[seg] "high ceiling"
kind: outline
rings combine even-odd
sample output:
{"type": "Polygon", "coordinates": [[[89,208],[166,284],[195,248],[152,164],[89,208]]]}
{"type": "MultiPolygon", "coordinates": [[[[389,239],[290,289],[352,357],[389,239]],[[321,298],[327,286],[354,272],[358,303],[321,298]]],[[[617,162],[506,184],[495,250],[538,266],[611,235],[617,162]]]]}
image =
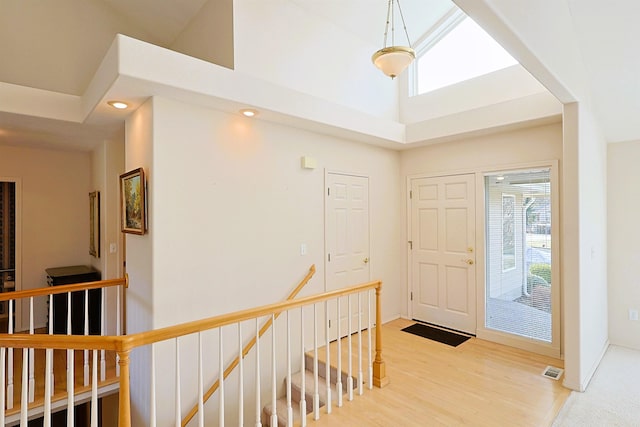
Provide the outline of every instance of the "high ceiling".
{"type": "MultiPolygon", "coordinates": [[[[640,16],[640,2],[633,0],[614,0],[607,2],[592,0],[539,0],[533,3],[523,0],[455,0],[458,4],[509,50],[536,77],[564,102],[578,100],[589,103],[609,142],[640,139],[640,127],[635,124],[640,113],[640,60],[635,43],[640,37],[637,20],[640,16]]],[[[168,48],[211,0],[55,0],[0,0],[0,82],[74,95],[83,93],[116,34],[120,33],[168,48]]],[[[386,0],[234,0],[248,2],[289,2],[310,13],[321,17],[372,46],[381,46],[386,12],[386,0]]],[[[65,138],[65,125],[0,112],[0,143],[6,143],[10,134],[14,143],[22,130],[21,141],[65,138]]],[[[447,0],[401,0],[412,43],[416,41],[452,4],[447,0]]],[[[69,139],[102,140],[113,128],[74,124],[69,127],[69,139]]]]}

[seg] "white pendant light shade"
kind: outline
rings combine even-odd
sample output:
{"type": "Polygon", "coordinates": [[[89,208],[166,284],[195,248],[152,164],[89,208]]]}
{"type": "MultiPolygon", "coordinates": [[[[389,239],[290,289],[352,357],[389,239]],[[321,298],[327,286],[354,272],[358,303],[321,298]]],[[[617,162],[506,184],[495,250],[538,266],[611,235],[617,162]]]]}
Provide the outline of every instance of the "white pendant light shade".
{"type": "Polygon", "coordinates": [[[415,58],[415,52],[412,48],[403,46],[389,46],[381,49],[375,52],[372,57],[372,61],[376,67],[382,71],[386,75],[393,79],[408,67],[415,58]]]}

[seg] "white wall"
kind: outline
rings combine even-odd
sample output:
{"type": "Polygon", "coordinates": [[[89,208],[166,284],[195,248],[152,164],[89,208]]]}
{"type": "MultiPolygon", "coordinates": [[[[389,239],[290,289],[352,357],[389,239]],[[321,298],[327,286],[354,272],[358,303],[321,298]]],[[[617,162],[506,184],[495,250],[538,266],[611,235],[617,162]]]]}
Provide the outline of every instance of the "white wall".
{"type": "Polygon", "coordinates": [[[209,0],[200,10],[196,16],[169,47],[173,50],[229,68],[234,68],[233,19],[233,0],[209,0]]]}
{"type": "MultiPolygon", "coordinates": [[[[82,152],[71,152],[24,148],[8,146],[0,146],[0,177],[20,178],[22,190],[22,290],[47,287],[45,268],[74,265],[86,265],[90,263],[89,248],[89,198],[91,173],[90,154],[82,152]]],[[[40,297],[34,301],[34,322],[36,328],[45,326],[47,317],[46,299],[40,297]]],[[[23,301],[22,320],[23,328],[28,328],[29,322],[28,304],[23,301]]]]}
{"type": "MultiPolygon", "coordinates": [[[[150,218],[148,235],[127,237],[127,267],[131,279],[128,312],[133,316],[145,317],[136,324],[156,328],[283,300],[304,275],[312,263],[319,270],[302,294],[322,293],[324,285],[324,169],[365,174],[370,176],[371,278],[383,280],[383,316],[387,321],[400,314],[400,196],[399,153],[392,151],[207,109],[156,97],[133,115],[127,126],[127,170],[144,164],[148,171],[150,218]],[[300,159],[305,155],[316,158],[318,167],[314,170],[301,169],[300,159]],[[308,255],[300,256],[300,243],[307,243],[308,255]]],[[[159,379],[158,390],[166,390],[174,382],[170,373],[159,379]]],[[[137,389],[134,401],[136,405],[146,404],[148,397],[143,389],[137,389]]],[[[165,356],[158,356],[158,368],[163,372],[173,371],[165,356]]],[[[160,408],[164,420],[172,410],[171,404],[160,408]]],[[[170,343],[162,346],[161,354],[174,352],[170,343]]],[[[185,410],[194,397],[184,393],[185,410]]],[[[186,338],[183,346],[194,346],[194,339],[186,338]]],[[[185,377],[183,385],[187,389],[193,380],[185,377]]],[[[145,415],[143,409],[134,412],[145,415]]]]}
{"type": "Polygon", "coordinates": [[[608,207],[607,215],[608,225],[608,302],[609,336],[611,343],[631,348],[640,349],[640,322],[629,320],[628,309],[640,310],[640,286],[638,286],[638,267],[640,260],[640,250],[637,243],[640,238],[640,229],[637,215],[640,208],[640,195],[637,183],[640,178],[640,169],[637,164],[640,157],[640,140],[608,145],[607,183],[608,207]]]}
{"type": "MultiPolygon", "coordinates": [[[[235,70],[286,87],[387,119],[397,119],[398,113],[397,83],[385,76],[371,64],[371,56],[379,47],[362,41],[349,32],[344,30],[319,14],[308,13],[301,5],[291,1],[268,2],[252,0],[235,0],[234,5],[234,28],[235,70]]],[[[363,18],[369,15],[363,10],[363,18]]],[[[382,11],[385,4],[380,4],[382,11]]]]}
{"type": "MultiPolygon", "coordinates": [[[[304,131],[194,107],[156,97],[154,107],[154,186],[157,191],[152,207],[155,224],[153,244],[155,308],[158,312],[156,327],[281,300],[313,262],[318,266],[318,273],[307,293],[323,291],[324,227],[324,169],[362,173],[370,176],[372,276],[390,282],[392,288],[399,271],[394,251],[396,244],[388,240],[397,234],[399,207],[398,153],[392,151],[332,138],[304,131]],[[175,292],[186,287],[196,289],[206,304],[195,306],[188,312],[175,311],[173,307],[193,303],[192,292],[175,292]],[[319,165],[315,170],[301,169],[300,160],[303,155],[314,157],[319,165]],[[308,243],[308,255],[300,256],[300,243],[308,243]]],[[[384,316],[388,318],[398,314],[397,300],[391,299],[385,306],[384,316]]]]}
{"type": "Polygon", "coordinates": [[[565,357],[565,386],[580,391],[585,390],[608,345],[607,278],[607,152],[606,144],[589,110],[582,104],[565,104],[564,123],[564,164],[563,229],[562,273],[565,357]]]}

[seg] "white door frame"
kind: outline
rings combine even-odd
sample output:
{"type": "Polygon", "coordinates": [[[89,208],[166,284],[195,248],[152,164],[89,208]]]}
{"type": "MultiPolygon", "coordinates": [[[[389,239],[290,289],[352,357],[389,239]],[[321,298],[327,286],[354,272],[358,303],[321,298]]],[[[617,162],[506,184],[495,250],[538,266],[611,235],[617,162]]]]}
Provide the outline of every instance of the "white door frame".
{"type": "MultiPolygon", "coordinates": [[[[14,278],[15,282],[15,291],[22,291],[22,179],[18,177],[4,177],[0,176],[0,182],[11,182],[15,183],[16,191],[15,210],[16,232],[15,241],[15,274],[14,278]]],[[[23,331],[22,324],[22,304],[27,302],[26,300],[14,305],[15,311],[14,316],[15,322],[13,326],[15,331],[23,331]]]]}
{"type": "Polygon", "coordinates": [[[411,298],[412,282],[413,275],[408,242],[412,237],[411,220],[411,201],[409,193],[412,187],[410,182],[415,179],[438,177],[476,173],[476,288],[477,317],[476,336],[479,338],[558,358],[562,356],[562,328],[561,299],[563,285],[560,281],[560,234],[559,197],[560,187],[557,159],[543,161],[500,165],[492,167],[457,170],[442,172],[407,175],[405,200],[406,198],[407,246],[407,281],[406,285],[407,293],[406,302],[408,309],[408,317],[413,319],[413,310],[411,298]],[[487,329],[484,327],[485,321],[486,276],[485,265],[486,260],[485,247],[485,218],[486,212],[484,180],[485,174],[533,168],[549,168],[551,172],[551,205],[553,222],[551,231],[552,245],[552,281],[560,285],[552,288],[552,343],[546,343],[502,332],[487,329]]]}

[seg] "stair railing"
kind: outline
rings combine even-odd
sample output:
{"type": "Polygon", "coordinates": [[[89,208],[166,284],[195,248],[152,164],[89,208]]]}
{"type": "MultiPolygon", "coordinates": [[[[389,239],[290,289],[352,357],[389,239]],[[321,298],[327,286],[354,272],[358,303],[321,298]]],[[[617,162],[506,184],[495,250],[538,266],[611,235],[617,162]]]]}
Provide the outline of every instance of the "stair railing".
{"type": "MultiPolygon", "coordinates": [[[[223,381],[227,378],[240,363],[240,359],[244,359],[247,355],[254,347],[258,339],[262,337],[269,329],[281,313],[276,313],[274,317],[267,320],[260,329],[257,338],[253,337],[244,347],[241,352],[225,369],[223,375],[223,381]]],[[[212,385],[203,395],[202,401],[194,405],[182,421],[181,426],[184,427],[190,422],[200,409],[218,389],[220,385],[220,381],[218,378],[212,385]]],[[[288,296],[285,301],[293,300],[312,278],[316,271],[315,264],[311,265],[307,274],[299,283],[296,287],[288,296]]]]}
{"type": "MultiPolygon", "coordinates": [[[[107,289],[115,287],[117,293],[115,310],[116,328],[116,336],[121,335],[122,319],[121,298],[129,284],[126,278],[106,280],[77,284],[53,286],[42,288],[0,293],[0,304],[6,304],[7,318],[7,334],[2,334],[0,353],[0,425],[5,425],[8,416],[20,417],[21,423],[26,423],[30,406],[35,408],[36,392],[35,350],[43,346],[22,347],[22,357],[18,354],[14,356],[14,346],[8,345],[7,339],[17,335],[14,326],[15,304],[24,300],[28,301],[29,309],[29,325],[28,332],[34,342],[38,341],[44,334],[36,334],[34,319],[34,299],[39,298],[46,298],[48,306],[48,325],[46,334],[54,336],[54,324],[58,323],[65,326],[66,333],[70,335],[73,330],[82,329],[85,335],[89,335],[90,320],[89,313],[89,299],[90,291],[100,291],[100,312],[99,327],[100,335],[105,335],[105,319],[109,316],[113,317],[114,313],[106,313],[105,306],[107,289]],[[72,296],[81,298],[84,308],[82,325],[73,324],[72,310],[72,296]],[[20,384],[19,408],[14,408],[16,387],[14,373],[16,357],[22,365],[20,369],[22,380],[20,384]],[[54,300],[66,307],[66,313],[56,313],[54,300]],[[61,323],[56,316],[64,316],[61,323]]],[[[52,403],[61,400],[55,397],[54,355],[53,348],[47,348],[45,354],[45,364],[44,373],[45,381],[44,390],[38,399],[43,401],[43,413],[51,413],[52,403]]],[[[69,349],[67,354],[66,369],[66,386],[67,406],[73,409],[76,384],[75,377],[75,358],[73,350],[69,349]]],[[[80,347],[83,352],[83,378],[79,388],[88,388],[90,381],[89,349],[80,347]]],[[[100,381],[105,381],[107,369],[105,350],[101,350],[99,360],[99,369],[96,361],[95,375],[100,370],[100,381]]],[[[117,360],[113,367],[118,375],[117,360]]],[[[97,353],[92,356],[97,358],[97,353]]],[[[72,416],[74,411],[69,411],[72,416]]]]}
{"type": "MultiPolygon", "coordinates": [[[[131,427],[130,374],[131,352],[150,345],[152,371],[155,366],[154,345],[174,340],[176,353],[175,364],[175,394],[176,398],[175,413],[176,425],[180,425],[181,417],[180,401],[181,391],[179,338],[191,335],[198,335],[198,401],[199,409],[198,425],[204,426],[202,382],[202,332],[217,329],[219,337],[218,348],[218,358],[220,362],[226,358],[223,349],[222,328],[235,324],[238,329],[238,341],[239,371],[243,373],[241,352],[243,348],[242,322],[255,321],[256,355],[260,354],[259,319],[265,317],[275,320],[275,314],[286,312],[287,321],[291,310],[300,309],[301,336],[304,336],[305,308],[312,307],[314,334],[317,335],[317,305],[336,301],[337,311],[346,298],[349,303],[348,310],[349,322],[352,316],[351,296],[355,295],[360,300],[364,293],[369,304],[371,294],[375,289],[375,359],[368,358],[368,378],[351,376],[346,380],[352,383],[356,380],[358,395],[363,393],[363,385],[366,381],[368,388],[384,386],[388,381],[382,356],[381,311],[381,281],[374,281],[346,288],[208,318],[150,331],[123,336],[76,336],[13,334],[0,334],[0,359],[4,359],[4,348],[36,349],[93,350],[93,377],[96,378],[97,366],[97,350],[115,351],[119,357],[120,374],[119,381],[119,427],[131,427]]],[[[261,426],[260,385],[260,359],[256,356],[256,426],[261,426]]],[[[219,398],[218,425],[222,427],[225,422],[224,374],[219,385],[219,398]]],[[[339,316],[337,322],[338,337],[356,335],[361,343],[363,328],[341,330],[339,316]]],[[[271,370],[272,393],[271,400],[275,402],[276,364],[272,363],[271,370]]],[[[155,426],[157,404],[153,399],[149,406],[152,411],[150,415],[151,426],[155,426]]],[[[314,351],[314,383],[318,384],[318,354],[314,351]]],[[[319,418],[318,392],[313,395],[314,418],[319,418]]],[[[152,372],[150,396],[156,397],[155,372],[152,372]]],[[[306,425],[306,404],[301,404],[300,412],[302,425],[306,425]]],[[[273,425],[277,418],[275,405],[271,417],[265,424],[273,425]]],[[[371,319],[369,315],[366,330],[371,344],[371,319]]],[[[292,425],[292,410],[287,409],[287,424],[292,425]]],[[[271,346],[271,362],[277,359],[276,348],[271,346]]],[[[92,407],[97,408],[97,397],[92,393],[92,407]]],[[[300,343],[302,354],[307,351],[303,338],[300,343]]],[[[242,410],[244,395],[239,397],[238,407],[242,410]]],[[[358,308],[357,314],[359,323],[364,312],[358,308]]],[[[330,390],[331,374],[329,370],[326,380],[330,390]]],[[[287,396],[291,396],[290,381],[287,381],[287,396]]],[[[325,339],[327,348],[332,337],[327,335],[325,339]]],[[[275,328],[272,328],[272,343],[275,343],[275,328]]],[[[287,326],[287,343],[291,340],[290,332],[287,326]]],[[[327,391],[327,401],[331,402],[330,391],[327,391]]],[[[98,388],[94,379],[91,390],[98,388]]],[[[367,354],[371,355],[372,348],[370,343],[367,354]]],[[[305,363],[303,355],[301,363],[304,371],[305,363]]],[[[358,367],[362,362],[362,354],[359,350],[360,358],[358,367]]],[[[348,398],[353,399],[353,389],[348,398]]],[[[243,420],[243,414],[238,414],[239,419],[243,420]]],[[[343,389],[335,389],[339,395],[343,389]]],[[[163,425],[169,420],[161,419],[163,425]]],[[[27,378],[23,372],[23,382],[27,378]]],[[[92,409],[92,419],[96,418],[92,409]]],[[[50,381],[47,375],[44,381],[50,381]]],[[[344,356],[338,355],[339,361],[344,356]]],[[[338,378],[343,374],[337,372],[338,378]]],[[[220,363],[219,370],[224,366],[220,363]]],[[[289,354],[287,360],[292,360],[289,354]]]]}

